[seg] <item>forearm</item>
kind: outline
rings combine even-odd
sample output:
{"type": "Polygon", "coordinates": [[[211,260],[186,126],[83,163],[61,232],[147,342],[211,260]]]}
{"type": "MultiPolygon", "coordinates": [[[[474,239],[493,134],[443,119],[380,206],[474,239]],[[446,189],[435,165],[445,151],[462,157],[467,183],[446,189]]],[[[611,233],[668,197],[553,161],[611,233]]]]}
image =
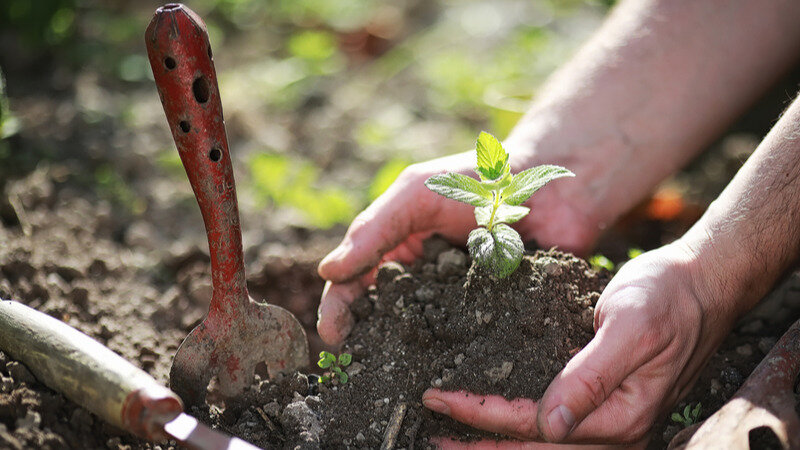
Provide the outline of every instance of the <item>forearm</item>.
{"type": "Polygon", "coordinates": [[[800,101],[796,100],[790,107],[732,181],[699,221],[682,239],[697,255],[701,276],[698,285],[707,290],[706,297],[717,303],[715,310],[732,313],[726,315],[734,318],[750,308],[765,295],[775,281],[800,254],[800,101]]]}
{"type": "Polygon", "coordinates": [[[709,2],[662,0],[658,1],[627,1],[618,6],[601,29],[570,62],[552,76],[542,89],[532,108],[507,139],[508,147],[519,151],[536,162],[543,161],[565,165],[577,174],[576,182],[562,185],[562,197],[569,198],[587,211],[598,224],[609,223],[639,201],[658,183],[707,145],[792,64],[800,52],[800,28],[795,25],[800,13],[800,2],[709,2]]]}

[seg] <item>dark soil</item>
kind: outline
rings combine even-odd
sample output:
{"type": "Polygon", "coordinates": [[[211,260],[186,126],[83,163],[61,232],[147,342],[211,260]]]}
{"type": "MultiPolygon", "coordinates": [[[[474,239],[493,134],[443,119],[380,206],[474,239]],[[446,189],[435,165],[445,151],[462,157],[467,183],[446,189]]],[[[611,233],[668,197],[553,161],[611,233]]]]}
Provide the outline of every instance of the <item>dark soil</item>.
{"type": "MultiPolygon", "coordinates": [[[[354,354],[351,382],[321,397],[326,404],[348,405],[347,410],[327,408],[322,419],[327,423],[327,442],[349,442],[361,432],[365,439],[357,445],[374,448],[383,441],[384,421],[388,421],[394,407],[401,402],[409,403],[410,417],[424,417],[414,443],[421,446],[429,436],[453,436],[470,439],[483,435],[447,419],[424,411],[419,400],[426,389],[433,386],[449,390],[465,390],[481,394],[499,394],[511,399],[519,397],[539,398],[549,383],[574,353],[586,344],[593,335],[593,308],[606,281],[582,260],[560,252],[539,252],[525,257],[519,269],[507,279],[496,280],[473,266],[468,272],[466,255],[459,250],[451,249],[438,254],[430,250],[429,258],[408,271],[394,263],[383,266],[378,274],[377,288],[355,302],[352,308],[360,319],[343,349],[354,354]]],[[[411,440],[401,433],[398,446],[411,446],[411,440]]],[[[413,420],[405,423],[404,430],[412,429],[413,420]]]]}
{"type": "Polygon", "coordinates": [[[342,351],[353,354],[353,363],[346,369],[351,379],[346,384],[320,385],[318,396],[309,396],[307,377],[295,373],[274,383],[263,382],[249,394],[250,406],[231,424],[229,415],[217,413],[213,408],[206,413],[225,428],[265,446],[282,445],[288,449],[299,443],[307,446],[379,448],[394,410],[402,403],[408,407],[397,442],[398,447],[425,448],[431,436],[452,436],[467,440],[490,436],[424,409],[419,399],[428,387],[502,395],[509,399],[520,397],[538,398],[566,362],[593,337],[593,308],[608,277],[591,270],[585,261],[557,251],[539,251],[524,258],[519,269],[507,279],[496,280],[477,267],[469,268],[467,255],[436,239],[428,242],[425,257],[410,269],[396,263],[385,263],[378,272],[376,285],[351,306],[358,320],[342,351]],[[248,432],[246,423],[265,415],[278,424],[294,428],[295,434],[275,432],[278,426],[248,432]],[[295,399],[295,408],[304,410],[303,420],[287,414],[286,402],[295,399]],[[260,408],[265,403],[272,414],[260,408]],[[296,439],[305,431],[305,439],[296,439]],[[298,428],[293,423],[306,424],[298,428]]]}

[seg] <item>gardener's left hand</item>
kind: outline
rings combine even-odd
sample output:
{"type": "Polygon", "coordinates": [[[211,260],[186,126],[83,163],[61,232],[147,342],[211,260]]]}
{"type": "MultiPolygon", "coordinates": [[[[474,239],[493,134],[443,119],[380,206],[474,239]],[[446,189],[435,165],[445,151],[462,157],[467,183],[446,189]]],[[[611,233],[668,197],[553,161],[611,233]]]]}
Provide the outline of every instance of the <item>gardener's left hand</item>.
{"type": "Polygon", "coordinates": [[[596,335],[592,341],[570,361],[552,383],[539,403],[529,399],[506,400],[499,396],[478,396],[461,392],[444,392],[431,389],[424,394],[423,403],[429,408],[475,427],[524,440],[575,443],[634,443],[643,439],[658,416],[688,392],[702,366],[731,328],[734,320],[734,311],[724,310],[723,303],[711,298],[707,283],[714,278],[707,273],[697,255],[681,242],[677,242],[642,255],[627,263],[613,279],[598,301],[595,316],[596,335]]]}

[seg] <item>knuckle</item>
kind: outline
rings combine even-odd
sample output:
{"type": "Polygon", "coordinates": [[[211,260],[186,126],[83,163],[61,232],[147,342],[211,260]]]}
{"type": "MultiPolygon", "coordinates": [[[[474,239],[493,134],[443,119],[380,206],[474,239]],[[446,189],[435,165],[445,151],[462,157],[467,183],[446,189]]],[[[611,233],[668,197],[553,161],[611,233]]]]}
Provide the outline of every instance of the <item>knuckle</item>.
{"type": "Polygon", "coordinates": [[[522,439],[533,439],[539,435],[538,428],[535,417],[530,417],[526,415],[522,415],[514,424],[509,434],[512,436],[522,439]]]}
{"type": "Polygon", "coordinates": [[[592,369],[586,369],[576,372],[576,380],[584,394],[589,399],[595,410],[603,403],[606,398],[607,388],[606,390],[605,381],[601,373],[592,369]]]}

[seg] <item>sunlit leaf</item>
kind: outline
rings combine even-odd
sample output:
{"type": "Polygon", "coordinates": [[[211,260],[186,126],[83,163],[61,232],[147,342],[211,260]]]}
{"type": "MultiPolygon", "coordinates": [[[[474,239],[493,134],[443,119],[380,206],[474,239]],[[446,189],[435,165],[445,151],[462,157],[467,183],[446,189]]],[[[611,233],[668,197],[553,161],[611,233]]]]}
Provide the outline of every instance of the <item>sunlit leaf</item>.
{"type": "Polygon", "coordinates": [[[563,177],[574,177],[573,173],[567,169],[559,166],[551,165],[542,165],[523,171],[516,175],[508,186],[503,191],[503,198],[504,202],[512,205],[520,205],[530,198],[532,194],[552,180],[563,177]]]}
{"type": "Polygon", "coordinates": [[[509,156],[503,148],[500,142],[492,135],[485,132],[481,132],[476,143],[477,157],[477,165],[476,170],[485,180],[494,180],[501,177],[504,173],[508,171],[508,160],[509,156]]]}
{"type": "Polygon", "coordinates": [[[480,182],[470,177],[456,173],[445,173],[447,174],[436,175],[429,178],[425,181],[425,185],[432,191],[448,198],[475,206],[485,206],[491,204],[492,198],[492,194],[481,185],[480,182]]]}
{"type": "Polygon", "coordinates": [[[505,224],[498,224],[490,231],[485,228],[477,228],[470,233],[468,240],[468,246],[470,254],[475,261],[499,278],[505,278],[516,270],[521,261],[524,250],[524,246],[518,233],[505,224]]]}
{"type": "MultiPolygon", "coordinates": [[[[504,204],[500,204],[493,219],[493,224],[502,223],[513,223],[525,217],[530,212],[529,208],[522,206],[513,206],[504,204]]],[[[475,215],[478,225],[483,226],[488,226],[490,218],[491,218],[492,206],[479,207],[475,209],[475,215]]]]}

